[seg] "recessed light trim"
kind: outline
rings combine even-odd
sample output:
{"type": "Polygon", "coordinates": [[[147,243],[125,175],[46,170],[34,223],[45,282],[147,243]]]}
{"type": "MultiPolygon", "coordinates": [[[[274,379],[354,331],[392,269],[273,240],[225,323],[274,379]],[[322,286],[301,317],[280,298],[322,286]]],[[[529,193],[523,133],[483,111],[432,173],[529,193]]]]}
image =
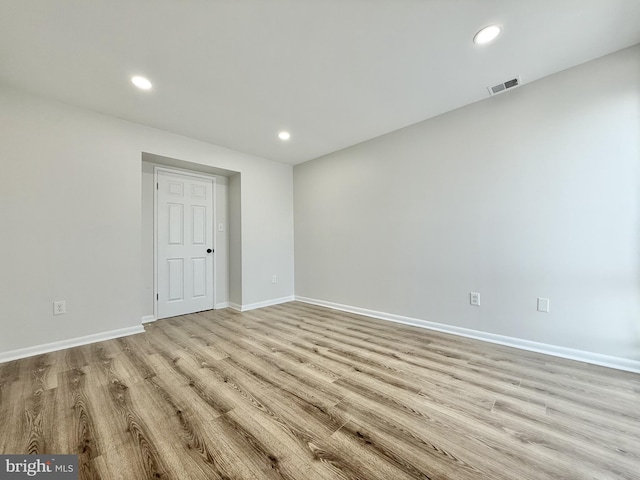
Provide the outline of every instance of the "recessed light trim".
{"type": "Polygon", "coordinates": [[[138,88],[142,90],[150,90],[152,87],[152,83],[146,78],[142,76],[135,76],[131,77],[131,82],[138,88]]]}
{"type": "Polygon", "coordinates": [[[484,45],[489,43],[496,39],[500,35],[502,31],[502,27],[496,24],[492,24],[485,27],[478,31],[474,37],[473,42],[478,45],[484,45]]]}
{"type": "Polygon", "coordinates": [[[278,136],[281,140],[286,141],[290,139],[290,133],[286,131],[283,131],[279,132],[278,136]]]}

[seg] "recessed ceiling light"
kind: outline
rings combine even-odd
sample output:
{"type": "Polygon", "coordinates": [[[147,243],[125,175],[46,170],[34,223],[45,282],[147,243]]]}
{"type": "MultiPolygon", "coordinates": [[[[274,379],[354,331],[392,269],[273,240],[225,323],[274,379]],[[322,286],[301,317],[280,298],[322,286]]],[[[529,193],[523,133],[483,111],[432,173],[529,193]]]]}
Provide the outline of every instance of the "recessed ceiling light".
{"type": "Polygon", "coordinates": [[[290,138],[290,133],[286,131],[281,131],[280,133],[279,131],[278,137],[282,140],[289,140],[290,138]]]}
{"type": "Polygon", "coordinates": [[[149,90],[152,88],[152,84],[147,78],[140,76],[132,76],[131,81],[134,85],[140,89],[145,90],[149,90]]]}
{"type": "Polygon", "coordinates": [[[475,44],[482,45],[489,43],[499,36],[502,30],[502,27],[498,25],[490,25],[483,28],[474,36],[473,40],[475,44]]]}

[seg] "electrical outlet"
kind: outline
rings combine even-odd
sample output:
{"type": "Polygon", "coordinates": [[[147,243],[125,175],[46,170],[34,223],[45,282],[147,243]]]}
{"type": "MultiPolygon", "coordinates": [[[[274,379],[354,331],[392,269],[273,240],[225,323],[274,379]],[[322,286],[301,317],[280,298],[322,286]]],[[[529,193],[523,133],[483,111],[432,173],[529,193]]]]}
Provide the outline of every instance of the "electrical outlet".
{"type": "Polygon", "coordinates": [[[549,306],[550,302],[548,298],[542,298],[538,297],[537,300],[537,311],[547,313],[549,312],[549,306]]]}
{"type": "Polygon", "coordinates": [[[474,292],[470,292],[470,304],[476,306],[480,306],[480,293],[474,292]]]}
{"type": "Polygon", "coordinates": [[[66,302],[64,301],[55,301],[53,304],[53,313],[54,315],[58,315],[65,314],[66,312],[66,302]]]}
{"type": "Polygon", "coordinates": [[[272,283],[275,284],[277,283],[277,276],[275,275],[273,275],[272,279],[272,283]]]}

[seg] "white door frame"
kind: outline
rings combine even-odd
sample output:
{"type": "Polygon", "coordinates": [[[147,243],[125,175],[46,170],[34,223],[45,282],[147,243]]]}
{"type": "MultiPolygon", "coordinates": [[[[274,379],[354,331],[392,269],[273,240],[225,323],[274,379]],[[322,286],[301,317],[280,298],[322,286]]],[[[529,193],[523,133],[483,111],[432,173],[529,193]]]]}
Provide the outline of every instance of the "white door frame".
{"type": "Polygon", "coordinates": [[[211,288],[213,289],[213,309],[216,309],[216,289],[217,285],[216,278],[216,254],[217,250],[216,245],[216,180],[215,176],[184,169],[154,165],[154,182],[157,186],[154,190],[154,214],[153,219],[154,241],[154,302],[153,315],[154,319],[158,319],[158,210],[158,173],[162,172],[170,174],[176,174],[193,178],[211,180],[212,184],[213,218],[211,223],[213,247],[213,264],[211,288]]]}

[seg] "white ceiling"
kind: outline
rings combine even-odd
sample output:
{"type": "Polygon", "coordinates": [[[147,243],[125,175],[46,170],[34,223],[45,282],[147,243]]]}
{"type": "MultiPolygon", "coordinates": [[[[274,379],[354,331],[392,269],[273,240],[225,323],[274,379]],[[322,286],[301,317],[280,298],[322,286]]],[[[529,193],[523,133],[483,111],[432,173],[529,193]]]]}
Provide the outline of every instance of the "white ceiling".
{"type": "Polygon", "coordinates": [[[34,93],[262,157],[293,164],[306,161],[488,97],[487,86],[521,75],[523,84],[640,42],[640,0],[0,0],[0,82],[34,93]],[[479,47],[471,39],[480,28],[492,22],[504,25],[503,35],[491,45],[479,47]],[[128,78],[134,74],[144,74],[154,82],[153,90],[145,93],[133,88],[128,78]],[[278,130],[290,130],[292,137],[286,144],[277,138],[278,130]]]}

